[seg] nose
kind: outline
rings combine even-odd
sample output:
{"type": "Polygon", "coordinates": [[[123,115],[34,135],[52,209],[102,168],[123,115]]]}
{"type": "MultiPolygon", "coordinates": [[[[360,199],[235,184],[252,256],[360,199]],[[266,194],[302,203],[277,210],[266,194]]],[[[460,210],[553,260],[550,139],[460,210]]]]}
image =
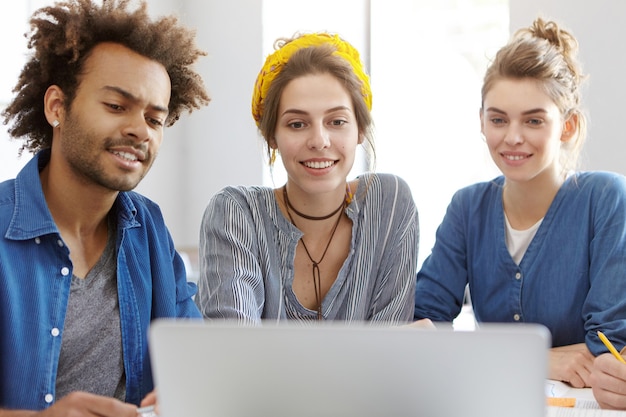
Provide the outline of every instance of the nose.
{"type": "Polygon", "coordinates": [[[138,111],[136,112],[129,113],[124,125],[122,133],[126,137],[133,138],[134,141],[139,143],[151,140],[151,134],[152,130],[148,124],[145,115],[141,112],[138,111]]]}
{"type": "Polygon", "coordinates": [[[516,145],[521,143],[524,141],[522,132],[520,128],[513,124],[511,124],[508,129],[506,133],[505,140],[506,143],[510,145],[516,145]]]}
{"type": "Polygon", "coordinates": [[[315,149],[319,150],[324,149],[330,147],[330,135],[328,131],[322,123],[314,126],[309,137],[307,141],[307,145],[309,149],[315,149]]]}

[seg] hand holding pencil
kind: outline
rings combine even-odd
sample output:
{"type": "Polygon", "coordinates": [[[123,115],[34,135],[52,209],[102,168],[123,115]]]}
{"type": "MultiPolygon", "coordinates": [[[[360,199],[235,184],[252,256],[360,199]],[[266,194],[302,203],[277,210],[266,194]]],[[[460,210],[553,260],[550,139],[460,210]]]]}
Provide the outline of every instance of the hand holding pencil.
{"type": "Polygon", "coordinates": [[[606,346],[610,353],[605,353],[596,357],[594,361],[590,379],[594,396],[602,408],[609,409],[617,409],[626,410],[626,361],[609,340],[602,332],[598,332],[598,336],[606,346]]]}

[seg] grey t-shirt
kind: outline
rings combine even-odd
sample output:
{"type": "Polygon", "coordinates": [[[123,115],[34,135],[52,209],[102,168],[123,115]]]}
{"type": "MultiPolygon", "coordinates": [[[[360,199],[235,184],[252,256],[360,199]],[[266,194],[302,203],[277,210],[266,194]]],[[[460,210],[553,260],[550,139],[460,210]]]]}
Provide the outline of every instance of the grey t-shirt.
{"type": "Polygon", "coordinates": [[[56,383],[56,401],[71,392],[78,390],[125,400],[125,375],[124,371],[116,272],[115,233],[115,226],[110,224],[107,245],[100,259],[84,279],[72,275],[70,294],[62,337],[62,341],[56,383]]]}

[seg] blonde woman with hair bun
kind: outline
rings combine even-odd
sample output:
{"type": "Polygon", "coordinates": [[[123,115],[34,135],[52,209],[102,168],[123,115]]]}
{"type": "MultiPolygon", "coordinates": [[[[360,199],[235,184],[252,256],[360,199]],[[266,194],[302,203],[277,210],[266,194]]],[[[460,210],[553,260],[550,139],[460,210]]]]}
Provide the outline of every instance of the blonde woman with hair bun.
{"type": "Polygon", "coordinates": [[[435,322],[450,322],[460,313],[467,284],[477,322],[541,323],[551,331],[553,344],[549,358],[549,378],[568,382],[575,387],[589,387],[594,357],[607,351],[597,335],[599,329],[622,348],[626,343],[626,183],[624,176],[609,172],[589,172],[577,170],[578,155],[586,137],[586,118],[582,107],[581,84],[585,78],[577,58],[578,44],[574,36],[555,21],[537,18],[530,27],[518,30],[506,45],[499,50],[485,73],[480,112],[480,126],[491,156],[502,174],[490,181],[468,186],[455,193],[437,233],[436,243],[417,276],[415,319],[429,318],[435,322]]]}

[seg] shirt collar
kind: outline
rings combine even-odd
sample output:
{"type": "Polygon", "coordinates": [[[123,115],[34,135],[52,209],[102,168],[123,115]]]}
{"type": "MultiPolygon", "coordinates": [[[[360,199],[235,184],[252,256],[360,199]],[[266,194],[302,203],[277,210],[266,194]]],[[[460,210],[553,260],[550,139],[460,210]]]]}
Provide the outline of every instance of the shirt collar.
{"type": "MultiPolygon", "coordinates": [[[[48,208],[42,188],[39,174],[41,169],[46,166],[50,158],[50,149],[46,149],[39,152],[24,166],[15,179],[15,203],[12,217],[5,238],[17,240],[25,240],[48,234],[60,233],[48,208]]],[[[135,218],[137,213],[136,207],[127,192],[119,192],[113,210],[117,211],[118,226],[124,228],[140,226],[135,218]]]]}

